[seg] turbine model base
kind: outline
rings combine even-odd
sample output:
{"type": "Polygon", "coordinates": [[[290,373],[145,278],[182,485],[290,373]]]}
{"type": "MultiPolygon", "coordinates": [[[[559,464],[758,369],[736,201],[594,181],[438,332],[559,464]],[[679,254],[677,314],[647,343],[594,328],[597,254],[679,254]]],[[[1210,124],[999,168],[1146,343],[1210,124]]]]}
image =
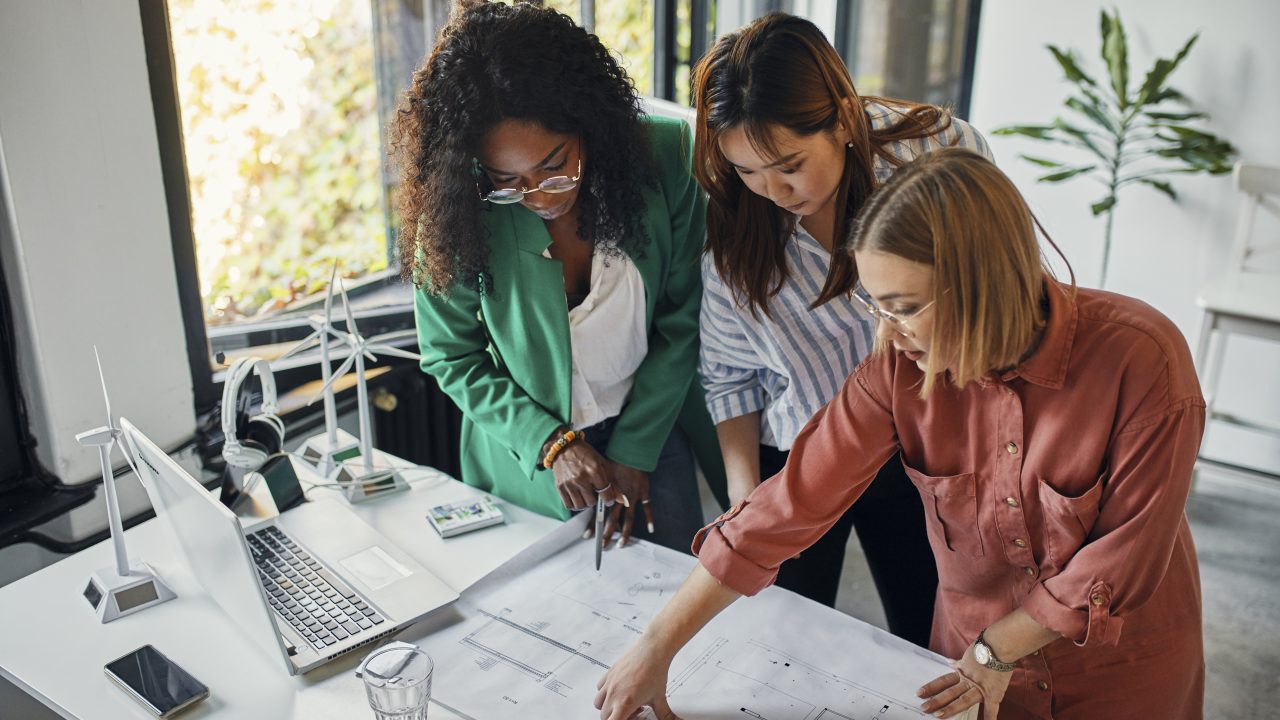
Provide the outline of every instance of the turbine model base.
{"type": "Polygon", "coordinates": [[[393,468],[378,468],[371,471],[366,469],[363,460],[358,457],[350,460],[342,461],[336,480],[348,501],[352,503],[359,503],[409,489],[409,484],[400,474],[398,470],[393,468]]]}
{"type": "Polygon", "coordinates": [[[327,479],[333,477],[342,461],[358,457],[360,453],[359,440],[342,429],[336,429],[336,442],[331,449],[327,433],[323,431],[306,439],[297,452],[297,456],[313,468],[319,474],[327,479]]]}
{"type": "Polygon", "coordinates": [[[101,568],[93,572],[83,592],[84,597],[94,608],[100,622],[106,623],[173,599],[176,595],[146,563],[132,565],[127,576],[121,577],[114,566],[101,568]]]}

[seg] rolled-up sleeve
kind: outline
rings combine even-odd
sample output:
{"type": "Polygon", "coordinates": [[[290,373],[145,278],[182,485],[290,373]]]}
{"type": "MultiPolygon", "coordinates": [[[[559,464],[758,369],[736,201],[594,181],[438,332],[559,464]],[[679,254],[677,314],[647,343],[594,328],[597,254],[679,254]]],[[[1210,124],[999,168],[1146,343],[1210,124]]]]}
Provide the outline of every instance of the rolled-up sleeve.
{"type": "Polygon", "coordinates": [[[841,392],[807,424],[795,441],[784,470],[762,484],[744,500],[696,534],[693,548],[704,568],[721,583],[742,594],[753,595],[773,583],[782,562],[815,543],[860,496],[882,465],[898,448],[892,417],[887,404],[877,399],[888,395],[874,389],[888,387],[888,358],[873,356],[846,382],[841,392]]]}
{"type": "Polygon", "coordinates": [[[1161,415],[1134,420],[1113,437],[1110,472],[1104,483],[1097,521],[1084,546],[1064,565],[1062,572],[1038,584],[1023,601],[1022,608],[1043,625],[1082,646],[1118,643],[1126,615],[1150,601],[1164,579],[1180,532],[1186,532],[1184,514],[1193,468],[1205,425],[1205,404],[1198,394],[1174,402],[1161,415]]]}
{"type": "Polygon", "coordinates": [[[734,298],[715,270],[710,255],[705,255],[702,263],[703,297],[700,318],[699,372],[703,384],[708,410],[715,424],[732,418],[763,410],[766,404],[766,393],[759,379],[759,369],[762,364],[739,317],[734,298]]]}

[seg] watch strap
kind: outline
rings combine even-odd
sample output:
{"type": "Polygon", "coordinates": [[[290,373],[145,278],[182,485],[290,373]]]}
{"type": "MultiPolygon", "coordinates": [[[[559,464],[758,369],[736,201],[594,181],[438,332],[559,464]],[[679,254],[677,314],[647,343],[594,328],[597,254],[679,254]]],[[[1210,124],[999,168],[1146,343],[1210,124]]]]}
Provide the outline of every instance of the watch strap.
{"type": "Polygon", "coordinates": [[[983,665],[987,668],[998,672],[1011,672],[1017,668],[1017,664],[1003,662],[998,659],[989,643],[985,639],[984,635],[985,631],[980,632],[975,644],[980,643],[987,649],[989,660],[983,665]]]}

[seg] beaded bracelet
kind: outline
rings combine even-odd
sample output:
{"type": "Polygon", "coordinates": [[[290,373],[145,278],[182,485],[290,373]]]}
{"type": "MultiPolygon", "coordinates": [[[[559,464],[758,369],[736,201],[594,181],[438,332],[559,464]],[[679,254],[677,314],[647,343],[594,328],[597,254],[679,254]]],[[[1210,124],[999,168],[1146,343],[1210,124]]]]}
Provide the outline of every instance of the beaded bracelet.
{"type": "Polygon", "coordinates": [[[560,453],[571,444],[583,438],[584,434],[580,431],[570,430],[561,435],[552,445],[541,462],[544,469],[551,469],[554,462],[560,453]]]}

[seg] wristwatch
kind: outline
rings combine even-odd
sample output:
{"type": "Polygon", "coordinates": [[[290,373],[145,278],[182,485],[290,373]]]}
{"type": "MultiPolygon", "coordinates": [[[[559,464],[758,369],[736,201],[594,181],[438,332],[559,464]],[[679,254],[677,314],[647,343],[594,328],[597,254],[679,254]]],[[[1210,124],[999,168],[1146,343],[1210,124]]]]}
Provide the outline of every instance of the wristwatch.
{"type": "Polygon", "coordinates": [[[999,661],[990,647],[986,642],[981,631],[978,637],[974,644],[974,656],[976,661],[981,665],[989,669],[1000,672],[1010,672],[1017,668],[1016,663],[1007,663],[999,661]]]}

